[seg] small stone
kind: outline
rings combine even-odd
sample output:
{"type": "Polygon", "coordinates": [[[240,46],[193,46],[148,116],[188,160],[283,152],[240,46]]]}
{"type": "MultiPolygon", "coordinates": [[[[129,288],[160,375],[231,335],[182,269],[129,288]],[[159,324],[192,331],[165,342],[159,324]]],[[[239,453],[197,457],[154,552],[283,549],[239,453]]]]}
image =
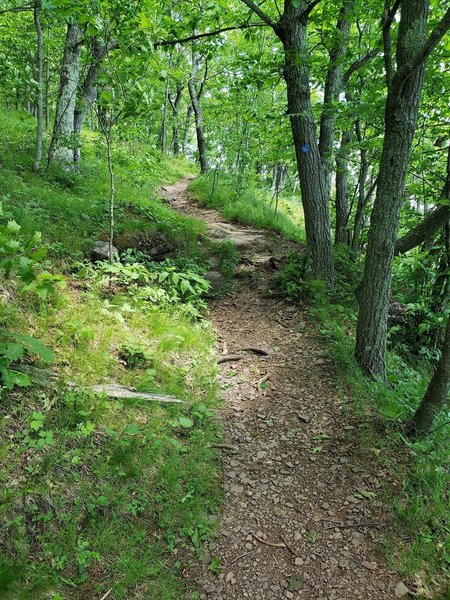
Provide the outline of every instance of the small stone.
{"type": "Polygon", "coordinates": [[[377,568],[375,563],[372,563],[367,561],[363,561],[362,564],[362,566],[371,571],[375,571],[376,569],[377,568]]]}
{"type": "Polygon", "coordinates": [[[305,563],[304,562],[303,558],[299,557],[296,557],[295,560],[295,566],[301,566],[305,563]]]}
{"type": "Polygon", "coordinates": [[[309,423],[310,419],[310,418],[307,414],[299,413],[297,415],[300,420],[306,423],[309,423]]]}
{"type": "Polygon", "coordinates": [[[229,572],[226,577],[226,582],[232,584],[232,585],[236,583],[236,579],[233,572],[229,572]]]}
{"type": "Polygon", "coordinates": [[[407,586],[405,585],[403,581],[400,581],[397,585],[395,589],[394,594],[396,598],[402,598],[408,594],[409,590],[407,586]]]}

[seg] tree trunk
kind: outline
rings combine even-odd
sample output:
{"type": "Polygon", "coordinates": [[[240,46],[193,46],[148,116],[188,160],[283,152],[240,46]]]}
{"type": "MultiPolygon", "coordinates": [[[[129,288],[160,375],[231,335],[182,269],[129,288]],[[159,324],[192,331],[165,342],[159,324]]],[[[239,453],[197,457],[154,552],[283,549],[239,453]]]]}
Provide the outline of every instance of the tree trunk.
{"type": "Polygon", "coordinates": [[[190,104],[187,109],[183,133],[182,150],[183,154],[186,154],[188,142],[189,140],[189,130],[190,128],[193,109],[192,108],[192,104],[190,104]]]}
{"type": "Polygon", "coordinates": [[[364,225],[365,217],[365,210],[371,199],[377,185],[377,179],[375,178],[366,193],[366,184],[369,172],[369,164],[367,156],[367,148],[364,147],[361,131],[361,127],[359,117],[355,122],[355,131],[360,148],[360,165],[358,181],[358,200],[355,215],[353,232],[351,246],[352,250],[356,252],[360,246],[361,233],[364,225]]]}
{"type": "Polygon", "coordinates": [[[201,173],[203,174],[207,172],[208,168],[207,153],[203,125],[202,112],[199,100],[199,95],[196,89],[196,83],[198,71],[200,63],[200,55],[193,51],[192,62],[192,68],[188,83],[188,88],[195,119],[197,143],[201,173]]]}
{"type": "Polygon", "coordinates": [[[394,254],[395,241],[403,198],[406,174],[413,137],[415,132],[425,69],[424,60],[405,78],[399,77],[399,70],[410,61],[414,59],[424,46],[429,4],[428,0],[411,0],[402,4],[397,45],[397,72],[388,90],[385,111],[385,135],[379,171],[377,192],[371,219],[357,327],[355,356],[360,367],[365,374],[372,377],[385,375],[385,361],[388,311],[391,280],[391,266],[394,254]]]}
{"type": "Polygon", "coordinates": [[[80,60],[82,32],[75,22],[68,25],[63,59],[61,67],[59,87],[53,133],[48,156],[48,164],[55,162],[60,164],[70,171],[73,167],[74,116],[77,91],[80,73],[80,60]]]}
{"type": "Polygon", "coordinates": [[[342,133],[340,147],[336,157],[336,187],[335,208],[336,214],[335,237],[335,243],[339,244],[350,245],[350,232],[347,226],[350,212],[348,199],[349,185],[349,157],[351,144],[353,137],[352,127],[345,129],[342,133]]]}
{"type": "MultiPolygon", "coordinates": [[[[437,274],[432,288],[431,297],[431,311],[435,314],[445,314],[448,308],[450,297],[450,279],[449,275],[450,271],[450,221],[446,222],[442,235],[442,245],[441,254],[439,262],[437,274]]],[[[434,324],[429,333],[430,343],[430,349],[434,350],[438,347],[441,334],[441,328],[438,324],[434,324]]]]}
{"type": "Polygon", "coordinates": [[[45,128],[46,132],[49,128],[50,120],[50,105],[49,101],[50,91],[50,64],[47,56],[46,63],[45,89],[45,128]]]}
{"type": "Polygon", "coordinates": [[[179,128],[179,107],[182,95],[183,87],[177,86],[175,97],[173,100],[169,98],[171,103],[172,109],[173,123],[172,130],[173,138],[172,142],[173,148],[173,153],[175,157],[180,154],[179,128]]]}
{"type": "Polygon", "coordinates": [[[37,1],[34,6],[34,21],[37,38],[37,75],[36,77],[38,86],[37,91],[37,108],[36,112],[37,120],[36,144],[35,153],[35,159],[33,167],[33,172],[38,172],[40,168],[42,157],[43,127],[43,52],[43,34],[40,19],[40,6],[37,1]]]}
{"type": "MultiPolygon", "coordinates": [[[[159,137],[159,142],[162,154],[166,154],[167,148],[167,118],[169,99],[170,73],[167,73],[164,94],[163,111],[161,127],[159,137]]],[[[171,51],[169,58],[169,72],[172,67],[172,63],[173,55],[171,51]]]]}
{"type": "Polygon", "coordinates": [[[307,242],[311,256],[313,277],[322,279],[329,285],[334,284],[334,268],[330,227],[329,202],[326,179],[319,150],[316,127],[313,116],[310,98],[310,84],[308,63],[307,30],[307,21],[304,2],[295,3],[290,0],[286,0],[284,13],[275,30],[284,47],[284,78],[287,86],[288,108],[297,163],[305,221],[307,242]]]}
{"type": "Polygon", "coordinates": [[[450,317],[447,322],[446,331],[441,353],[441,357],[439,361],[435,372],[430,382],[419,407],[413,417],[407,425],[407,431],[409,436],[414,437],[422,437],[426,435],[430,432],[434,419],[445,406],[448,401],[448,396],[450,388],[450,317]]]}
{"type": "Polygon", "coordinates": [[[82,86],[82,94],[76,103],[74,113],[74,136],[73,161],[76,170],[79,170],[81,157],[81,133],[83,123],[88,107],[92,105],[97,96],[97,89],[96,82],[100,68],[99,62],[95,62],[90,65],[82,86]]]}
{"type": "Polygon", "coordinates": [[[108,246],[109,262],[112,263],[114,258],[114,239],[115,217],[115,176],[112,157],[111,146],[111,141],[112,133],[110,128],[105,134],[107,145],[107,158],[110,181],[110,191],[109,214],[109,227],[108,246]]]}
{"type": "Polygon", "coordinates": [[[326,190],[327,195],[331,196],[331,177],[333,166],[333,159],[332,159],[335,136],[336,121],[337,113],[335,105],[343,88],[343,62],[347,53],[351,21],[350,17],[354,4],[354,0],[344,0],[335,29],[339,32],[334,48],[329,51],[330,61],[325,83],[324,94],[320,126],[319,151],[322,159],[325,172],[326,190]]]}
{"type": "Polygon", "coordinates": [[[92,43],[91,58],[89,67],[81,87],[81,93],[75,104],[74,113],[74,139],[73,159],[76,170],[79,170],[81,154],[81,133],[84,119],[88,108],[92,107],[97,95],[97,80],[101,67],[101,62],[110,50],[116,49],[120,46],[116,40],[104,45],[98,38],[93,38],[92,43]]]}

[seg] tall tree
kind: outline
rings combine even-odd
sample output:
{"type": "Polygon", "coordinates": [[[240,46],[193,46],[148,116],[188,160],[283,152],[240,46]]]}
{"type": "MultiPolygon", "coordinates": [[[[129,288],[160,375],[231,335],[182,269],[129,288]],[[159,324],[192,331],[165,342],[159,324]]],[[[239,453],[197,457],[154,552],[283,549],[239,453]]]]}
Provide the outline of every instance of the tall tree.
{"type": "MultiPolygon", "coordinates": [[[[385,127],[383,148],[379,171],[377,190],[370,226],[357,327],[355,356],[363,372],[369,376],[384,376],[387,333],[387,323],[393,256],[402,203],[411,147],[417,123],[418,112],[427,58],[450,26],[450,8],[427,40],[426,33],[429,9],[429,0],[411,0],[402,3],[396,50],[397,69],[393,75],[389,43],[385,43],[386,74],[388,91],[385,108],[385,127]]],[[[388,29],[394,18],[392,12],[387,15],[384,27],[385,41],[388,36],[388,29]]]]}
{"type": "Polygon", "coordinates": [[[322,279],[329,284],[334,284],[334,267],[330,226],[329,197],[327,186],[327,178],[320,153],[316,126],[311,104],[310,77],[308,59],[307,29],[310,12],[318,2],[314,1],[308,3],[304,1],[285,0],[283,13],[276,23],[250,0],[241,0],[265,22],[270,25],[283,44],[284,54],[284,69],[283,73],[287,88],[288,108],[295,151],[304,212],[307,241],[311,256],[313,275],[322,279]]]}

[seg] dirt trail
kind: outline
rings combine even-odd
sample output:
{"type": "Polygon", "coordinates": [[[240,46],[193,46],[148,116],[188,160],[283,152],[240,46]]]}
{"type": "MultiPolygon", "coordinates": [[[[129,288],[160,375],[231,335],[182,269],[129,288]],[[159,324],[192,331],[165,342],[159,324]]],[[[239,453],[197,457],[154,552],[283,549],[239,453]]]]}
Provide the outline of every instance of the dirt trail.
{"type": "MultiPolygon", "coordinates": [[[[214,600],[267,599],[341,600],[359,598],[375,600],[393,597],[399,578],[388,571],[378,552],[385,525],[381,510],[375,506],[387,475],[377,463],[361,456],[355,438],[356,423],[345,413],[323,345],[311,326],[305,309],[267,296],[267,267],[256,265],[253,275],[236,280],[234,294],[212,304],[212,321],[218,337],[218,353],[222,359],[232,355],[242,355],[241,361],[220,363],[221,380],[225,401],[221,416],[225,439],[230,448],[223,449],[223,483],[226,498],[218,537],[210,543],[204,566],[196,575],[201,598],[214,600]],[[220,560],[221,574],[217,576],[207,568],[213,556],[220,560]],[[243,349],[251,347],[269,352],[267,356],[243,349]]],[[[185,180],[165,189],[164,197],[179,211],[204,220],[210,227],[225,220],[215,211],[203,209],[188,199],[185,180]]],[[[266,235],[268,246],[283,252],[283,242],[266,235]]],[[[233,230],[241,235],[255,235],[254,231],[234,225],[233,230]]]]}

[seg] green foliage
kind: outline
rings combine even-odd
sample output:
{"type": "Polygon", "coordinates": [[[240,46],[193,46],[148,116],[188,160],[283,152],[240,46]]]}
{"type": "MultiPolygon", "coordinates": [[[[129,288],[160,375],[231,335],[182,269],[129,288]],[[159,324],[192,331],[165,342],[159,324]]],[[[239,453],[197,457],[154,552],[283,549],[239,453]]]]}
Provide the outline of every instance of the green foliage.
{"type": "Polygon", "coordinates": [[[133,262],[128,264],[99,262],[94,265],[90,264],[83,266],[79,272],[79,276],[91,279],[99,286],[106,289],[110,286],[125,291],[136,301],[144,301],[160,305],[175,305],[184,304],[194,310],[198,316],[198,310],[206,308],[203,297],[211,285],[202,276],[190,269],[186,272],[178,271],[171,261],[158,263],[147,261],[146,265],[142,263],[133,262]]]}
{"type": "MultiPolygon", "coordinates": [[[[36,267],[46,254],[46,249],[35,247],[41,240],[41,233],[36,233],[28,240],[20,235],[21,226],[13,220],[9,220],[6,224],[0,224],[0,271],[9,279],[14,273],[21,283],[23,289],[35,292],[40,299],[45,299],[49,293],[54,293],[55,284],[63,281],[62,277],[49,274],[36,272],[36,267]]],[[[17,386],[25,387],[31,384],[30,378],[24,373],[18,371],[16,365],[26,356],[36,356],[47,363],[52,362],[54,358],[53,353],[38,340],[28,335],[12,332],[4,327],[0,327],[0,392],[5,389],[10,390],[17,386]]],[[[2,208],[0,204],[0,217],[2,208]]]]}
{"type": "MultiPolygon", "coordinates": [[[[80,389],[56,385],[55,389],[32,387],[18,394],[5,393],[0,408],[0,435],[4,441],[0,454],[2,487],[0,528],[4,534],[0,570],[0,594],[10,593],[19,598],[102,597],[111,587],[116,598],[129,598],[139,589],[148,598],[175,600],[190,592],[179,574],[181,553],[210,537],[220,496],[217,453],[211,449],[218,432],[212,409],[216,404],[215,366],[210,359],[214,339],[206,319],[199,319],[208,285],[201,274],[209,265],[199,254],[197,239],[204,229],[196,220],[184,218],[153,198],[156,185],[184,176],[188,167],[183,161],[168,162],[146,146],[146,162],[124,142],[118,174],[119,199],[118,228],[122,248],[130,247],[148,231],[162,231],[179,251],[177,258],[155,263],[145,254],[110,269],[108,265],[83,263],[84,273],[67,276],[68,285],[43,303],[36,284],[52,289],[59,281],[58,266],[73,274],[74,264],[98,237],[107,220],[101,148],[90,147],[92,162],[81,175],[69,176],[54,169],[38,177],[25,167],[30,146],[31,118],[8,114],[0,125],[3,150],[0,183],[9,196],[4,200],[6,220],[20,222],[22,229],[10,224],[2,239],[11,274],[11,301],[2,305],[2,320],[9,328],[1,331],[1,361],[34,358],[47,363],[51,358],[60,379],[76,382],[80,389]],[[109,380],[144,391],[171,394],[187,401],[184,405],[160,405],[142,400],[107,401],[82,389],[109,380]],[[40,240],[29,242],[37,225],[50,243],[48,255],[31,264],[36,277],[17,285],[21,256],[32,259],[40,240]],[[42,343],[32,337],[38,330],[42,343]],[[8,242],[18,238],[20,246],[8,242]]],[[[44,380],[52,377],[44,370],[44,380]]]]}

